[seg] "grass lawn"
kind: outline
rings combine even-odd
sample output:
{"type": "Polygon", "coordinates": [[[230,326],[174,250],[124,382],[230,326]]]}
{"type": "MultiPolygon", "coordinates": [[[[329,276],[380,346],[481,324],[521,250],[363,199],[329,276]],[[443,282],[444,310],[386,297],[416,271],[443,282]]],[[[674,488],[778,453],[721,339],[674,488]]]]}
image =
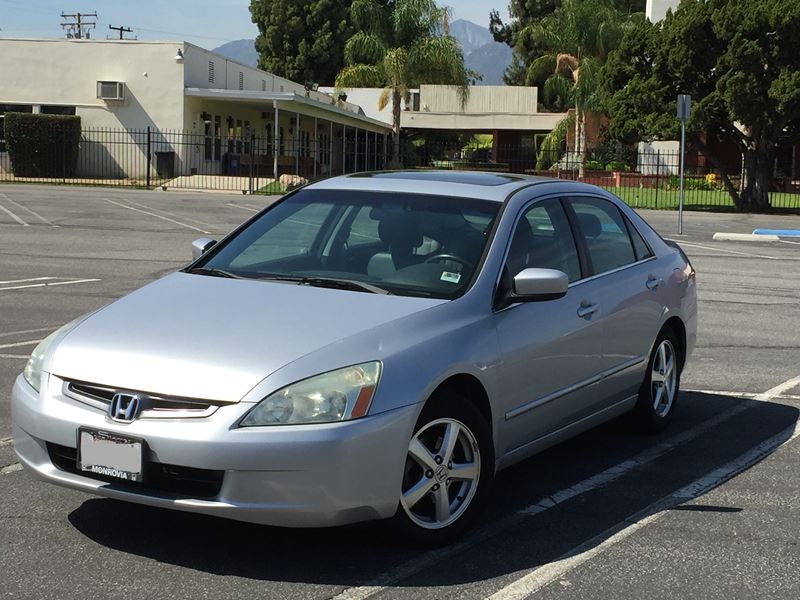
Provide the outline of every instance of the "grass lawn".
{"type": "MultiPolygon", "coordinates": [[[[616,195],[632,207],[647,209],[662,209],[673,210],[678,208],[678,191],[643,188],[626,188],[606,187],[605,189],[616,195]]],[[[728,194],[724,191],[692,190],[684,190],[684,208],[691,210],[711,210],[730,211],[734,209],[734,205],[728,194]]],[[[790,210],[800,212],[800,194],[781,193],[773,192],[770,196],[772,208],[780,210],[790,210]]]]}
{"type": "Polygon", "coordinates": [[[283,188],[277,180],[273,180],[272,182],[267,185],[260,188],[255,192],[256,194],[271,195],[280,195],[284,194],[283,188]]]}

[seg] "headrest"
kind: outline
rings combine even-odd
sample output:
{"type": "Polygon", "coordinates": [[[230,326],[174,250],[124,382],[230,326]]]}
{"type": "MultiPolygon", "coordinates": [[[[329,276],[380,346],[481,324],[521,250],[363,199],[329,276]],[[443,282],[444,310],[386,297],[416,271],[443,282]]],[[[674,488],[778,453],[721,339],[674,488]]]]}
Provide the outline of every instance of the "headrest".
{"type": "Polygon", "coordinates": [[[578,213],[577,215],[580,227],[584,236],[588,238],[597,238],[602,232],[602,226],[600,220],[596,215],[589,213],[578,213]]]}
{"type": "Polygon", "coordinates": [[[378,233],[381,240],[391,247],[397,247],[416,248],[422,245],[423,241],[422,230],[416,215],[409,211],[373,208],[370,214],[371,218],[379,220],[378,233]]]}

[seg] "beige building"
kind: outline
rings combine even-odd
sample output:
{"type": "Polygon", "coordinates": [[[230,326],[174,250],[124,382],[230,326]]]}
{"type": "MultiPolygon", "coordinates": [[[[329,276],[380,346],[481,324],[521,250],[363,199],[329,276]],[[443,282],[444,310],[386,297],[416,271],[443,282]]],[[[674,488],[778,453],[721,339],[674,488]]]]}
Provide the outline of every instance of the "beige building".
{"type": "MultiPolygon", "coordinates": [[[[101,167],[107,175],[109,162],[116,164],[119,177],[142,178],[150,171],[163,177],[226,173],[233,175],[252,169],[265,176],[292,173],[316,176],[376,168],[381,162],[390,129],[384,121],[368,117],[358,105],[242,64],[185,42],[148,42],[140,41],[0,38],[0,119],[7,111],[80,115],[84,131],[79,168],[89,177],[92,169],[101,167]]],[[[0,129],[0,153],[5,150],[0,129]]]]}
{"type": "Polygon", "coordinates": [[[647,19],[654,23],[663,20],[666,15],[667,11],[671,9],[674,12],[677,8],[681,0],[646,0],[646,15],[647,19]]]}

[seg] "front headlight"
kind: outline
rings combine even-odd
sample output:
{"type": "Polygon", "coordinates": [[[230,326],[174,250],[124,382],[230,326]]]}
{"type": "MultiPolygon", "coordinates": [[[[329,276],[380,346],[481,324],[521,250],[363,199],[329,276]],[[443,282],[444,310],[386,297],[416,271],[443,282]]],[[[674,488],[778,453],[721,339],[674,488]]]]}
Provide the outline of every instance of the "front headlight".
{"type": "Polygon", "coordinates": [[[379,380],[381,371],[381,363],[376,361],[352,366],[322,374],[290,385],[268,396],[253,408],[238,425],[242,427],[294,424],[325,423],[343,421],[362,417],[367,414],[379,380]]]}
{"type": "Polygon", "coordinates": [[[72,322],[55,331],[42,340],[34,349],[23,371],[23,377],[37,392],[40,391],[42,375],[42,370],[44,359],[51,344],[55,337],[65,329],[71,326],[72,322]]]}

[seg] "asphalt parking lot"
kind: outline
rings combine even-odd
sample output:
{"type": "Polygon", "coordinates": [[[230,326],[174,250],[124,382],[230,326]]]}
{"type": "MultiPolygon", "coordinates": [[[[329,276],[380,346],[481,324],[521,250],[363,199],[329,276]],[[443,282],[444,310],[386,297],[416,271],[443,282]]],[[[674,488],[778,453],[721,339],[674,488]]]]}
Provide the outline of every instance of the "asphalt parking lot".
{"type": "Polygon", "coordinates": [[[324,531],[269,528],[105,500],[36,482],[18,468],[10,439],[10,388],[38,340],[57,327],[183,265],[188,259],[193,238],[222,236],[269,202],[263,197],[118,189],[2,185],[0,189],[0,598],[326,598],[347,599],[384,598],[723,598],[800,599],[800,238],[771,243],[711,241],[714,231],[749,232],[758,227],[800,228],[800,217],[686,213],[684,235],[678,237],[675,212],[641,212],[665,236],[679,241],[697,269],[700,306],[699,344],[683,377],[680,409],[669,432],[653,437],[634,435],[620,422],[607,424],[500,473],[492,502],[475,532],[451,547],[423,552],[398,545],[380,522],[324,531]]]}

